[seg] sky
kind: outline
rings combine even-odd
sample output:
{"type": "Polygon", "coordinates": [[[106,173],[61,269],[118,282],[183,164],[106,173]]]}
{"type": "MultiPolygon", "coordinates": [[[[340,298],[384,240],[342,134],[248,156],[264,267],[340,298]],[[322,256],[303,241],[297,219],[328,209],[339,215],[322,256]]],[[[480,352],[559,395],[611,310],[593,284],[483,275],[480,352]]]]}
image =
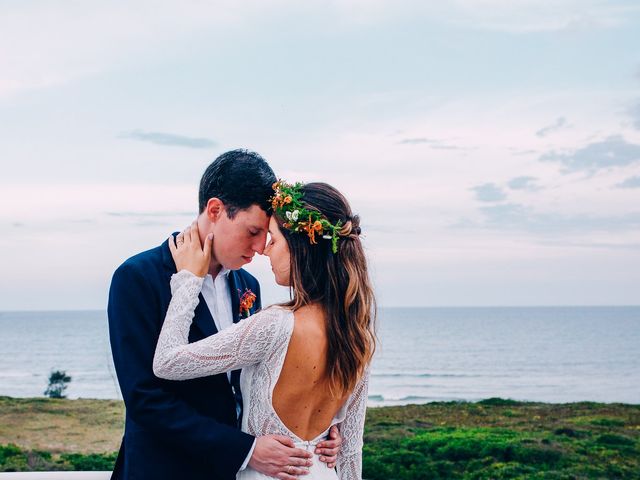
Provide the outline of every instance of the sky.
{"type": "MultiPolygon", "coordinates": [[[[264,155],[279,177],[292,181],[326,181],[341,190],[362,219],[362,236],[381,306],[622,305],[640,304],[640,5],[635,1],[562,0],[342,1],[166,1],[62,2],[0,1],[0,266],[0,310],[104,309],[112,272],[129,256],[160,244],[171,232],[186,227],[197,214],[197,187],[201,173],[221,152],[244,147],[264,155]]],[[[246,268],[260,279],[266,304],[287,298],[287,290],[275,286],[266,258],[257,258],[246,268]]]]}

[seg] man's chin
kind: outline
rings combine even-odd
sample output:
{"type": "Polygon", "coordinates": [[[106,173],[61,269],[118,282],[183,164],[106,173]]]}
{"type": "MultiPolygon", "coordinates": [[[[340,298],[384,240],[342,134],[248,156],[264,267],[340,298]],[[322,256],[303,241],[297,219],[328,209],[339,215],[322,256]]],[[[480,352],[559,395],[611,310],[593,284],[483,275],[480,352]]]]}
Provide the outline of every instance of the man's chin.
{"type": "Polygon", "coordinates": [[[224,266],[227,268],[231,270],[237,270],[241,268],[252,261],[252,257],[248,257],[242,256],[237,260],[233,262],[229,262],[229,264],[224,266]]]}

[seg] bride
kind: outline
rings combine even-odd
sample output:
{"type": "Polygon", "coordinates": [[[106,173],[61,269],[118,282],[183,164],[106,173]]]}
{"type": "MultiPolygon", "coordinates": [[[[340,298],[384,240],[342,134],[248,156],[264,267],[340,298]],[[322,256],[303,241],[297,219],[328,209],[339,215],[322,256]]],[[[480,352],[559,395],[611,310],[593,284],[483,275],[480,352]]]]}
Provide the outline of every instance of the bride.
{"type": "MultiPolygon", "coordinates": [[[[276,282],[291,288],[292,300],[284,304],[270,307],[216,334],[195,343],[188,344],[188,334],[202,284],[209,265],[213,239],[208,235],[202,249],[196,222],[182,233],[177,244],[172,236],[168,241],[178,271],[171,279],[172,298],[158,342],[153,363],[154,373],[159,377],[172,380],[185,380],[242,368],[241,381],[245,414],[242,421],[242,430],[255,436],[278,434],[290,437],[296,445],[313,453],[314,446],[324,438],[332,425],[339,425],[343,441],[335,469],[330,468],[314,454],[313,463],[304,479],[360,479],[362,467],[362,441],[367,397],[368,369],[375,347],[375,300],[368,276],[366,260],[360,238],[359,218],[353,215],[344,195],[325,183],[289,184],[279,180],[274,186],[272,201],[273,213],[269,226],[270,238],[263,253],[269,257],[276,282]]],[[[239,480],[270,478],[248,467],[237,474],[239,480]]],[[[241,292],[241,308],[250,307],[252,292],[241,292]]],[[[296,469],[290,465],[288,472],[293,475],[296,469]]],[[[285,475],[286,480],[297,477],[285,475]]]]}

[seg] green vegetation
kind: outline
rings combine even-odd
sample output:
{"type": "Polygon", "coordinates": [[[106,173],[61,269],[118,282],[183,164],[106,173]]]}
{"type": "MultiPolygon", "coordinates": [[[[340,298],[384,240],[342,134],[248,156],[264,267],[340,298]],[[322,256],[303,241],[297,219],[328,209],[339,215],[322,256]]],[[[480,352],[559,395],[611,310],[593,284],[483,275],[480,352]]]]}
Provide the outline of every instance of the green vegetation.
{"type": "MultiPolygon", "coordinates": [[[[436,479],[640,479],[640,405],[582,403],[566,404],[523,403],[500,399],[489,399],[478,403],[447,402],[369,409],[365,431],[364,478],[371,480],[436,479]]],[[[16,399],[0,396],[0,471],[49,470],[109,470],[113,464],[122,433],[123,409],[121,402],[102,400],[82,400],[16,399]]]]}
{"type": "Polygon", "coordinates": [[[582,403],[566,404],[521,403],[503,399],[490,399],[476,403],[443,402],[417,406],[393,407],[369,409],[365,432],[364,461],[364,477],[371,480],[410,479],[475,479],[640,479],[640,405],[582,403]]]}
{"type": "Polygon", "coordinates": [[[51,398],[66,398],[66,394],[65,396],[64,393],[67,388],[68,384],[72,378],[67,375],[65,371],[55,370],[57,371],[52,371],[49,377],[47,388],[43,394],[51,398]]]}
{"type": "Polygon", "coordinates": [[[23,450],[13,444],[0,446],[0,471],[8,472],[17,471],[51,471],[66,470],[89,471],[107,471],[112,469],[116,458],[116,453],[106,454],[81,454],[71,453],[53,454],[50,452],[34,450],[23,450]]]}

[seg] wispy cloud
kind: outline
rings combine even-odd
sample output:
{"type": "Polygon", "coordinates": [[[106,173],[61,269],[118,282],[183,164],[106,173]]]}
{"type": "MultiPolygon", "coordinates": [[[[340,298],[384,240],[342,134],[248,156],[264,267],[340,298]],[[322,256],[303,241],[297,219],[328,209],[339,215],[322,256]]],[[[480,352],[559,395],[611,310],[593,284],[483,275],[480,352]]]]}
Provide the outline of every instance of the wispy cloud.
{"type": "Polygon", "coordinates": [[[513,190],[517,190],[536,191],[542,188],[536,184],[537,179],[535,177],[527,176],[519,176],[511,179],[507,184],[509,188],[513,190]]]}
{"type": "Polygon", "coordinates": [[[529,33],[549,31],[579,31],[614,28],[629,22],[629,18],[638,13],[638,7],[621,2],[610,2],[606,3],[595,0],[585,0],[580,2],[571,0],[559,1],[521,0],[517,2],[501,0],[487,0],[480,2],[476,0],[459,0],[452,2],[455,6],[456,14],[454,23],[467,25],[473,21],[475,28],[489,30],[504,31],[512,33],[529,33]]]}
{"type": "Polygon", "coordinates": [[[591,143],[584,147],[574,151],[563,153],[552,151],[541,156],[539,161],[546,162],[555,162],[563,165],[562,173],[568,173],[580,171],[585,171],[590,173],[594,173],[599,170],[630,165],[640,161],[640,145],[627,142],[623,137],[618,135],[608,137],[604,140],[591,143]]]}
{"type": "Polygon", "coordinates": [[[544,137],[551,133],[556,132],[564,128],[569,127],[565,117],[560,117],[552,124],[544,127],[536,132],[537,137],[544,137]]]}
{"type": "Polygon", "coordinates": [[[206,138],[190,137],[175,134],[158,132],[146,132],[139,130],[133,130],[135,131],[125,132],[119,135],[120,138],[125,138],[147,142],[165,146],[177,146],[200,149],[204,149],[214,147],[218,144],[212,140],[206,138]]]}
{"type": "MultiPolygon", "coordinates": [[[[636,129],[640,130],[640,101],[639,101],[629,109],[629,114],[631,117],[633,125],[636,129]]],[[[639,72],[639,76],[640,78],[640,74],[639,72]]]]}
{"type": "Polygon", "coordinates": [[[530,207],[519,204],[511,203],[507,204],[479,207],[484,217],[484,221],[476,226],[483,228],[517,230],[541,234],[564,233],[586,233],[600,231],[605,232],[637,229],[640,225],[640,211],[621,215],[602,216],[582,214],[566,215],[555,213],[539,213],[530,207]]]}
{"type": "Polygon", "coordinates": [[[640,176],[636,176],[625,179],[623,182],[616,184],[617,189],[618,188],[624,188],[629,189],[636,188],[640,188],[640,176]]]}
{"type": "Polygon", "coordinates": [[[506,199],[506,195],[502,189],[493,183],[488,183],[479,185],[472,188],[473,191],[475,191],[477,200],[483,202],[498,202],[506,199]]]}
{"type": "Polygon", "coordinates": [[[509,150],[512,154],[513,155],[520,156],[537,154],[539,152],[538,151],[530,149],[509,148],[509,150]]]}
{"type": "Polygon", "coordinates": [[[170,211],[148,212],[119,211],[118,211],[111,211],[106,213],[106,215],[111,216],[117,217],[140,218],[157,218],[172,217],[181,216],[179,217],[187,216],[191,216],[195,217],[196,213],[193,211],[189,212],[185,211],[178,211],[174,212],[170,211]]]}
{"type": "Polygon", "coordinates": [[[419,137],[421,138],[408,138],[401,140],[396,143],[401,144],[407,144],[411,145],[420,144],[431,144],[435,142],[435,140],[423,137],[419,137]]]}
{"type": "Polygon", "coordinates": [[[432,149],[443,150],[468,150],[471,148],[455,145],[447,142],[443,140],[434,139],[423,137],[417,137],[415,138],[406,138],[401,140],[397,142],[397,144],[404,145],[411,145],[428,144],[432,149]]]}

